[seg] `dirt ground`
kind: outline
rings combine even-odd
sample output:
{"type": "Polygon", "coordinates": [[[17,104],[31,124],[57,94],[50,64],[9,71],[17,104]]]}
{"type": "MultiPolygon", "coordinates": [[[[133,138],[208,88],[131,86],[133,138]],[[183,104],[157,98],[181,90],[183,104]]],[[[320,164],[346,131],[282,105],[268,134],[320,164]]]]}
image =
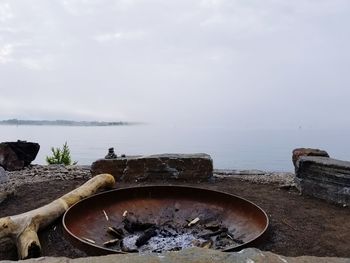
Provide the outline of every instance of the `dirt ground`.
{"type": "MultiPolygon", "coordinates": [[[[229,178],[223,178],[208,182],[192,184],[188,185],[222,191],[235,194],[254,202],[266,211],[270,219],[270,226],[267,232],[265,242],[256,247],[260,249],[288,256],[299,256],[303,255],[324,256],[350,257],[350,208],[344,208],[315,199],[301,195],[294,189],[280,189],[278,185],[256,184],[229,178]]],[[[83,183],[84,179],[78,180],[58,180],[21,186],[16,192],[16,195],[0,204],[0,217],[16,214],[36,208],[49,202],[83,183]]],[[[39,234],[45,256],[64,256],[72,258],[86,256],[85,254],[72,246],[64,237],[61,224],[61,218],[39,234]]],[[[13,246],[1,244],[0,249],[0,260],[8,259],[17,260],[16,250],[13,246]]],[[[147,185],[147,183],[134,184],[118,183],[118,188],[134,185],[147,185]]],[[[160,184],[159,181],[152,184],[160,184]]]]}

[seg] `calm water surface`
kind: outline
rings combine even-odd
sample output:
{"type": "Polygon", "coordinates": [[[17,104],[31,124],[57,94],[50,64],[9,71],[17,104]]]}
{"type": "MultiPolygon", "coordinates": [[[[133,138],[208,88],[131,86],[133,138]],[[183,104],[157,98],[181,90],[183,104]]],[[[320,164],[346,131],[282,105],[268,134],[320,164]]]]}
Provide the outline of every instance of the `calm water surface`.
{"type": "Polygon", "coordinates": [[[198,153],[202,152],[210,154],[214,161],[214,168],[241,169],[259,169],[271,171],[292,171],[291,152],[296,147],[313,147],[325,149],[332,157],[345,160],[350,160],[350,143],[348,139],[349,131],[345,130],[340,131],[324,130],[305,130],[301,129],[289,130],[243,130],[227,127],[187,127],[159,125],[137,125],[133,126],[93,127],[32,126],[1,126],[0,141],[13,141],[17,139],[38,142],[41,148],[34,163],[45,164],[45,156],[51,154],[50,150],[51,146],[60,147],[66,140],[70,148],[72,157],[80,164],[90,164],[94,161],[105,156],[109,147],[114,147],[118,155],[123,154],[130,155],[168,153],[198,153]]]}

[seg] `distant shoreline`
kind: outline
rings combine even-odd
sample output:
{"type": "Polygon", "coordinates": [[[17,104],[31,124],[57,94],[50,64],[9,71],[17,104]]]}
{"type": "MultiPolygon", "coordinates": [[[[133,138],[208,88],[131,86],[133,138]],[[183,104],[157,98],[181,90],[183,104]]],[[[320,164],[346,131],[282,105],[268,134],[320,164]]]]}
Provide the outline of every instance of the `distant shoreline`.
{"type": "Polygon", "coordinates": [[[24,126],[30,126],[28,125],[35,126],[118,126],[135,125],[140,123],[125,122],[119,121],[115,122],[95,121],[82,121],[60,120],[26,120],[10,119],[8,120],[4,120],[0,121],[0,125],[24,126]]]}

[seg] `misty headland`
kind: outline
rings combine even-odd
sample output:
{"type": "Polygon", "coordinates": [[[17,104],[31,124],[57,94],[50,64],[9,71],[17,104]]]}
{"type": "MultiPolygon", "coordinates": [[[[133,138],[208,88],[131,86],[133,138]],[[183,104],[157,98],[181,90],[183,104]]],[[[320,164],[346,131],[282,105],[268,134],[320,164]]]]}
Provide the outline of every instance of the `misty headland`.
{"type": "Polygon", "coordinates": [[[116,121],[112,122],[100,121],[85,121],[63,120],[29,120],[13,119],[9,119],[7,120],[2,120],[0,121],[0,125],[33,125],[40,126],[44,125],[51,126],[112,126],[131,125],[135,125],[139,123],[134,122],[130,122],[116,121]]]}

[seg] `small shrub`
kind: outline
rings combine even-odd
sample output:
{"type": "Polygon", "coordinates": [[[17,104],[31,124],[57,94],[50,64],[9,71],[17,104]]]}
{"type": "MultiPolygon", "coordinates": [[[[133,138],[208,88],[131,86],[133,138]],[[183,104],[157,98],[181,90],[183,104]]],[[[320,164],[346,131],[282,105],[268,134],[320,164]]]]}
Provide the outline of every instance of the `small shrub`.
{"type": "MultiPolygon", "coordinates": [[[[51,148],[52,154],[52,156],[47,156],[46,158],[46,162],[49,164],[57,164],[70,165],[72,164],[72,160],[70,155],[70,151],[67,142],[65,142],[62,149],[53,147],[51,148]]],[[[77,164],[77,162],[74,162],[73,165],[77,164]]]]}

